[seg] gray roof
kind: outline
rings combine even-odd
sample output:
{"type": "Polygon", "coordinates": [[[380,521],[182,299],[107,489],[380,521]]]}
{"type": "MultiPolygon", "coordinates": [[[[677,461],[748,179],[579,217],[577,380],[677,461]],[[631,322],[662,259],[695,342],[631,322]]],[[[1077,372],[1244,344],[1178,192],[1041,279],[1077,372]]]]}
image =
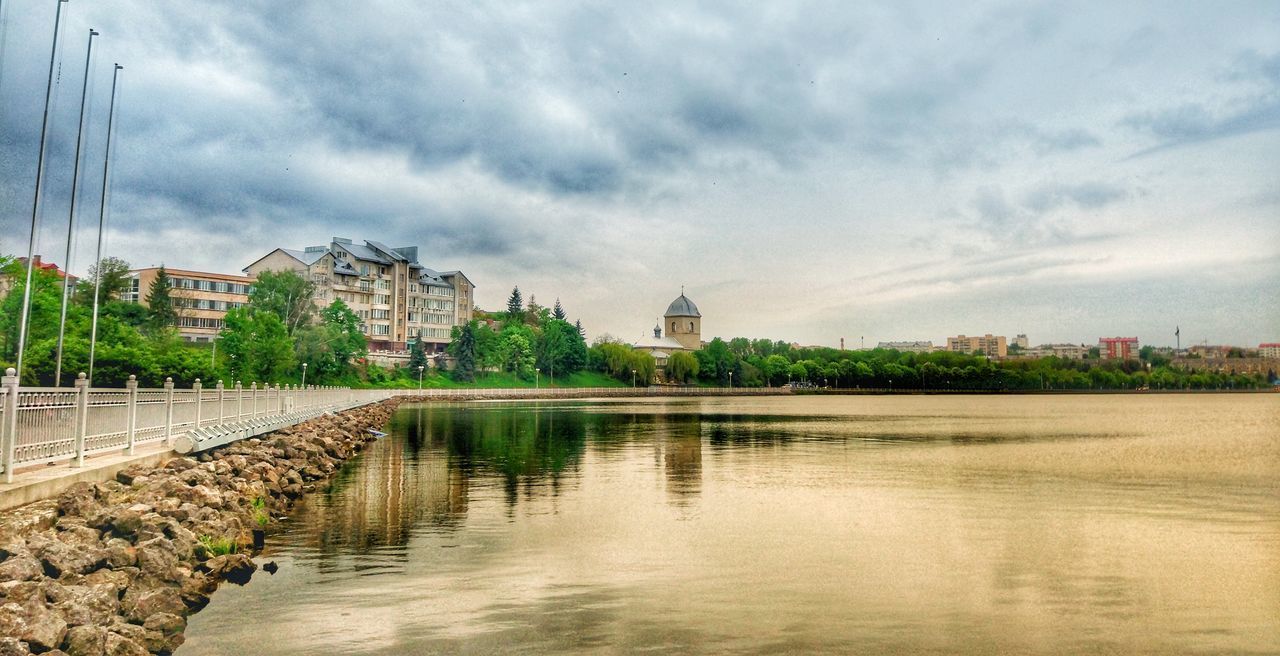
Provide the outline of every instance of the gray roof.
{"type": "Polygon", "coordinates": [[[425,284],[452,289],[454,287],[445,280],[441,274],[431,269],[423,267],[421,273],[418,278],[419,284],[425,284]]]}
{"type": "Polygon", "coordinates": [[[309,266],[310,266],[327,254],[328,250],[322,251],[300,251],[292,249],[286,249],[282,248],[280,250],[309,266]]]}
{"type": "Polygon", "coordinates": [[[666,350],[667,351],[682,351],[686,349],[681,343],[674,339],[669,337],[656,337],[649,335],[640,338],[632,343],[632,347],[638,349],[648,349],[652,351],[666,350]]]}
{"type": "Polygon", "coordinates": [[[670,304],[664,316],[670,317],[675,316],[701,317],[700,313],[696,305],[682,293],[681,295],[670,304]]]}
{"type": "Polygon", "coordinates": [[[341,243],[337,244],[350,253],[355,258],[361,260],[380,264],[389,265],[393,263],[390,259],[380,254],[375,248],[366,245],[350,243],[352,244],[341,243]]]}

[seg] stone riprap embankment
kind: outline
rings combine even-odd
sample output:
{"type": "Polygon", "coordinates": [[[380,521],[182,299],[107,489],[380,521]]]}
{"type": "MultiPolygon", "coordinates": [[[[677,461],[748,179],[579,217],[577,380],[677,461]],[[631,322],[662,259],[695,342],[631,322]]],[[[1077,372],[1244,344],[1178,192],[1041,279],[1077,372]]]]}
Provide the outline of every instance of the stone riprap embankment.
{"type": "Polygon", "coordinates": [[[138,655],[170,653],[182,643],[187,615],[203,608],[222,580],[244,584],[258,567],[244,551],[262,517],[278,518],[375,437],[368,431],[384,427],[401,398],[328,415],[257,438],[234,443],[194,457],[177,457],[158,467],[137,467],[120,472],[113,481],[77,484],[56,497],[0,515],[0,655],[39,653],[82,655],[138,655]],[[238,553],[221,553],[230,542],[240,544],[238,553]]]}

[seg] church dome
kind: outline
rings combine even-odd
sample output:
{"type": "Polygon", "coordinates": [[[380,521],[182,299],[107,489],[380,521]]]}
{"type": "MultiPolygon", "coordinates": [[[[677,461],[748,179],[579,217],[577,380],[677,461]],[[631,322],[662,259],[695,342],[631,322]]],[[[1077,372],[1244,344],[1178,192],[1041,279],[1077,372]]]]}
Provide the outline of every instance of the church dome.
{"type": "Polygon", "coordinates": [[[701,317],[700,313],[696,305],[682,293],[679,297],[672,302],[667,309],[665,316],[668,317],[676,316],[681,317],[701,317]]]}

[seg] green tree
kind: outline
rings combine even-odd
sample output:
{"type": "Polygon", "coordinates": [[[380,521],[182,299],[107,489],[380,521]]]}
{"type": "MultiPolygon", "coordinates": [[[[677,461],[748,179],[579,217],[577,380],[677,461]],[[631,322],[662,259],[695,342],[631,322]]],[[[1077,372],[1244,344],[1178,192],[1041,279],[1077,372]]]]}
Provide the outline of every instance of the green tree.
{"type": "Polygon", "coordinates": [[[94,289],[98,288],[98,299],[100,306],[110,301],[119,299],[120,295],[130,290],[132,280],[129,274],[130,268],[129,263],[119,257],[109,256],[103,258],[100,263],[90,267],[88,277],[78,282],[76,290],[76,302],[83,305],[91,306],[94,301],[94,289]]]}
{"type": "Polygon", "coordinates": [[[559,298],[556,298],[552,313],[552,318],[561,321],[566,321],[566,315],[563,309],[559,298]]]}
{"type": "Polygon", "coordinates": [[[275,313],[246,307],[230,310],[225,317],[225,327],[218,339],[219,349],[225,359],[227,369],[233,379],[244,381],[270,382],[278,380],[292,370],[294,361],[294,348],[284,324],[275,313]]]}
{"type": "Polygon", "coordinates": [[[451,353],[455,359],[454,377],[458,380],[464,382],[472,382],[475,378],[477,359],[477,342],[476,335],[478,330],[482,330],[492,333],[487,327],[481,328],[477,327],[477,322],[473,321],[454,329],[454,335],[449,348],[451,353]]]}
{"type": "Polygon", "coordinates": [[[172,282],[165,268],[162,264],[157,271],[156,276],[151,283],[146,299],[146,303],[148,310],[148,318],[147,327],[154,332],[176,326],[178,317],[170,293],[172,282]]]}
{"type": "MultiPolygon", "coordinates": [[[[52,272],[35,267],[32,272],[30,315],[27,325],[27,357],[35,343],[49,337],[56,338],[61,303],[60,288],[60,278],[52,272]]],[[[26,286],[26,267],[15,259],[10,259],[0,271],[12,281],[12,286],[0,305],[0,339],[4,340],[0,355],[10,363],[15,362],[20,331],[23,299],[26,286]]],[[[36,378],[28,376],[28,370],[24,362],[23,384],[33,384],[36,378]]]]}
{"type": "Polygon", "coordinates": [[[514,373],[521,378],[528,380],[534,379],[535,374],[535,364],[536,360],[533,348],[533,341],[531,332],[527,327],[520,325],[510,325],[502,331],[498,345],[502,370],[514,373]]]}
{"type": "Polygon", "coordinates": [[[410,348],[410,357],[406,368],[416,376],[420,366],[425,370],[429,365],[423,342],[420,338],[415,340],[410,348]]]}
{"type": "Polygon", "coordinates": [[[279,318],[290,336],[311,321],[314,311],[315,283],[292,271],[264,271],[256,277],[249,294],[249,303],[255,310],[271,312],[279,318]]]}
{"type": "Polygon", "coordinates": [[[336,299],[321,312],[322,325],[326,328],[329,341],[338,362],[347,365],[367,354],[367,342],[361,330],[361,319],[340,299],[336,299]]]}
{"type": "Polygon", "coordinates": [[[523,322],[523,302],[522,295],[518,286],[514,286],[507,302],[507,320],[512,321],[523,322]]]}
{"type": "Polygon", "coordinates": [[[550,375],[566,375],[581,370],[587,363],[587,351],[585,342],[574,326],[563,320],[557,319],[548,319],[544,326],[536,349],[538,366],[550,375]]]}
{"type": "Polygon", "coordinates": [[[688,383],[698,375],[699,367],[697,358],[689,353],[682,351],[678,351],[671,354],[668,359],[666,368],[668,379],[678,383],[688,383]]]}

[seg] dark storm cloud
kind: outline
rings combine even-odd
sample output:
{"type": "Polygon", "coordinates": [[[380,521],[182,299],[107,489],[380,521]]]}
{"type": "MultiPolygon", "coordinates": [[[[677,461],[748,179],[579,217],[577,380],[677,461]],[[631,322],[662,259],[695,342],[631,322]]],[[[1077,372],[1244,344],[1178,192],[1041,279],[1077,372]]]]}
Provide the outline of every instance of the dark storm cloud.
{"type": "MultiPolygon", "coordinates": [[[[1124,237],[1143,230],[1159,249],[1176,250],[1200,217],[1212,214],[1246,244],[1274,242],[1277,226],[1258,199],[1276,160],[1241,160],[1219,180],[1188,172],[1202,161],[1188,147],[1159,166],[1132,153],[1209,143],[1237,134],[1275,135],[1280,104],[1275,10],[1265,4],[1206,9],[1184,4],[1156,15],[1144,8],[983,3],[959,6],[904,2],[670,3],[369,2],[360,4],[243,2],[98,4],[71,0],[50,152],[45,244],[58,243],[68,197],[79,54],[90,23],[101,31],[87,160],[100,162],[110,61],[125,63],[111,210],[115,239],[139,262],[177,242],[203,245],[174,255],[187,266],[235,270],[261,248],[318,244],[335,235],[421,245],[428,266],[464,268],[487,290],[530,279],[556,294],[567,279],[596,295],[565,302],[610,308],[602,329],[629,335],[617,322],[618,297],[652,292],[647,285],[702,284],[723,307],[750,292],[760,263],[801,273],[823,265],[839,279],[814,285],[815,294],[844,297],[843,282],[871,283],[862,272],[902,267],[916,290],[972,275],[1002,286],[1029,277],[1123,262],[1124,237]],[[1233,35],[1233,39],[1186,40],[1186,32],[1233,35]],[[984,259],[1012,252],[1021,259],[994,265],[984,259]]],[[[23,250],[30,205],[53,5],[41,0],[9,0],[0,99],[0,251],[23,250]]],[[[97,181],[90,175],[83,193],[96,199],[97,181]]],[[[778,337],[805,329],[779,324],[778,337]]]]}
{"type": "Polygon", "coordinates": [[[1135,157],[1174,147],[1268,130],[1280,129],[1280,53],[1266,57],[1252,50],[1237,56],[1225,78],[1248,85],[1248,91],[1235,94],[1226,103],[1201,101],[1184,103],[1161,109],[1130,114],[1121,122],[1125,126],[1156,137],[1162,143],[1136,153],[1135,157]]]}

